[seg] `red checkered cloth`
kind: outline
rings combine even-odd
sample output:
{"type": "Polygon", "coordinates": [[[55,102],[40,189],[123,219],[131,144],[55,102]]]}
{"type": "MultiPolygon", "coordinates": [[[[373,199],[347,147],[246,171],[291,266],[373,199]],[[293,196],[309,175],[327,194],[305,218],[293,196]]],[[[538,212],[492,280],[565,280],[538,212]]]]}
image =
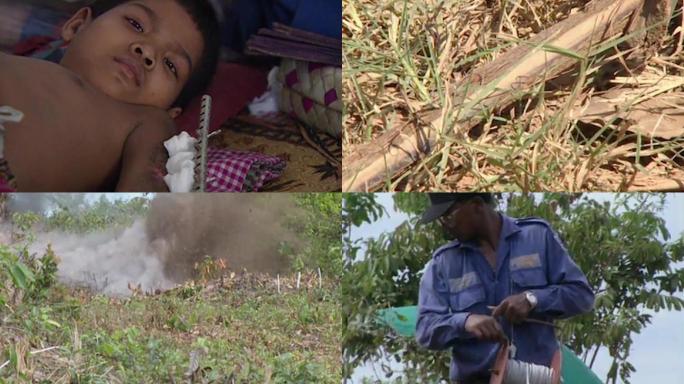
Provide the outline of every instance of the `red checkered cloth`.
{"type": "Polygon", "coordinates": [[[209,147],[207,155],[207,171],[206,192],[251,192],[258,191],[264,184],[281,176],[287,162],[277,157],[259,153],[234,151],[209,147]]]}

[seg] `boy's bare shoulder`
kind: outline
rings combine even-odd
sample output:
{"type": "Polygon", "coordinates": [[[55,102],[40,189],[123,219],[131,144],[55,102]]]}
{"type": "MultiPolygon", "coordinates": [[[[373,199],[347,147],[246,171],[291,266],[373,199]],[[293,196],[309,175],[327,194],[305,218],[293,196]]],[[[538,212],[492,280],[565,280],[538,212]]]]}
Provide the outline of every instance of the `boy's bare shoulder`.
{"type": "Polygon", "coordinates": [[[14,55],[9,54],[2,51],[0,51],[0,63],[4,63],[11,59],[14,55]]]}
{"type": "Polygon", "coordinates": [[[176,125],[166,111],[157,108],[145,106],[133,105],[128,104],[129,114],[134,121],[133,128],[128,134],[125,145],[127,147],[145,148],[146,151],[164,149],[163,142],[167,140],[176,134],[176,125]]]}
{"type": "Polygon", "coordinates": [[[0,53],[0,79],[6,82],[5,86],[11,86],[15,89],[14,85],[23,84],[40,84],[41,86],[52,85],[56,87],[67,87],[72,84],[84,88],[86,84],[81,78],[71,71],[57,63],[29,57],[20,56],[4,53],[0,53]]]}
{"type": "Polygon", "coordinates": [[[0,52],[0,63],[2,63],[2,69],[22,69],[26,66],[32,67],[53,68],[60,68],[59,64],[54,63],[47,61],[34,58],[21,56],[0,52]]]}
{"type": "Polygon", "coordinates": [[[163,143],[175,134],[175,123],[165,111],[148,107],[136,107],[137,120],[138,122],[133,130],[128,136],[124,145],[123,158],[123,164],[117,190],[121,192],[144,191],[168,191],[162,177],[168,156],[163,143]]]}
{"type": "Polygon", "coordinates": [[[4,80],[9,81],[13,77],[17,75],[17,71],[23,67],[23,64],[30,63],[26,58],[21,57],[2,52],[0,52],[0,76],[0,81],[4,80]]]}
{"type": "Polygon", "coordinates": [[[174,121],[167,112],[158,108],[145,106],[135,106],[135,110],[134,113],[139,123],[137,124],[136,129],[142,129],[146,131],[155,131],[162,135],[168,135],[169,138],[175,134],[176,126],[174,121]]]}

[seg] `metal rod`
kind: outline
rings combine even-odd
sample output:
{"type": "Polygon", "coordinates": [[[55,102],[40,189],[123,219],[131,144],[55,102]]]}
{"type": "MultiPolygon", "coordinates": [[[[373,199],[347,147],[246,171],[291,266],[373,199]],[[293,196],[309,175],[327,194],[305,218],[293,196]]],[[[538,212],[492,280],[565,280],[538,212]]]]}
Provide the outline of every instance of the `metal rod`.
{"type": "MultiPolygon", "coordinates": [[[[559,327],[553,323],[536,319],[531,318],[527,318],[522,321],[524,322],[532,323],[550,326],[556,329],[559,329],[559,327]]],[[[494,310],[497,306],[488,306],[486,307],[490,310],[494,310]]]]}
{"type": "Polygon", "coordinates": [[[205,95],[202,97],[199,128],[199,158],[200,162],[199,169],[199,185],[196,190],[200,192],[205,192],[206,188],[207,164],[207,157],[209,130],[211,118],[211,109],[212,99],[210,95],[205,95]]]}

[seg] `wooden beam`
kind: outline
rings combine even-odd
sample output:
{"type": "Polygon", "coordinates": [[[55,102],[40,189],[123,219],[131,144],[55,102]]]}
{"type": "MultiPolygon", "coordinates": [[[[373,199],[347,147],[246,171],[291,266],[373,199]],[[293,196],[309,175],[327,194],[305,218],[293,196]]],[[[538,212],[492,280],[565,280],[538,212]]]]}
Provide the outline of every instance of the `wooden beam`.
{"type": "MultiPolygon", "coordinates": [[[[656,21],[650,14],[654,8],[653,3],[669,3],[669,0],[599,0],[589,6],[586,11],[572,15],[500,56],[495,60],[475,70],[462,82],[454,87],[452,100],[459,103],[460,111],[455,119],[455,126],[467,131],[480,122],[483,111],[506,106],[523,96],[525,91],[562,73],[578,63],[578,58],[558,52],[566,49],[581,55],[587,55],[605,42],[623,35],[630,27],[656,21]]],[[[432,153],[440,138],[449,132],[441,133],[444,111],[437,110],[423,115],[423,124],[412,124],[392,127],[369,143],[353,146],[350,155],[344,158],[343,169],[343,191],[361,191],[374,190],[386,180],[390,180],[417,161],[432,153]]]]}

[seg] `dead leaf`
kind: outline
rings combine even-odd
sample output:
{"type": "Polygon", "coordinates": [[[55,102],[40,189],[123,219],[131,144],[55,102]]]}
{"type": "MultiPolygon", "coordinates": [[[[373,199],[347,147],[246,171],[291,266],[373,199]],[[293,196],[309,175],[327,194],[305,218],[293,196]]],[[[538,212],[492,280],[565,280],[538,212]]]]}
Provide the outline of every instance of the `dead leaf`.
{"type": "Polygon", "coordinates": [[[208,350],[205,346],[190,352],[190,358],[189,367],[184,376],[188,381],[189,384],[193,383],[197,377],[198,373],[200,373],[201,364],[201,360],[208,354],[208,350]]]}
{"type": "Polygon", "coordinates": [[[643,89],[622,88],[612,90],[602,95],[596,95],[591,98],[586,106],[574,108],[571,112],[570,117],[589,124],[603,125],[616,118],[627,121],[627,130],[646,136],[668,139],[684,136],[684,92],[673,92],[660,94],[641,101],[645,93],[643,89]]]}

